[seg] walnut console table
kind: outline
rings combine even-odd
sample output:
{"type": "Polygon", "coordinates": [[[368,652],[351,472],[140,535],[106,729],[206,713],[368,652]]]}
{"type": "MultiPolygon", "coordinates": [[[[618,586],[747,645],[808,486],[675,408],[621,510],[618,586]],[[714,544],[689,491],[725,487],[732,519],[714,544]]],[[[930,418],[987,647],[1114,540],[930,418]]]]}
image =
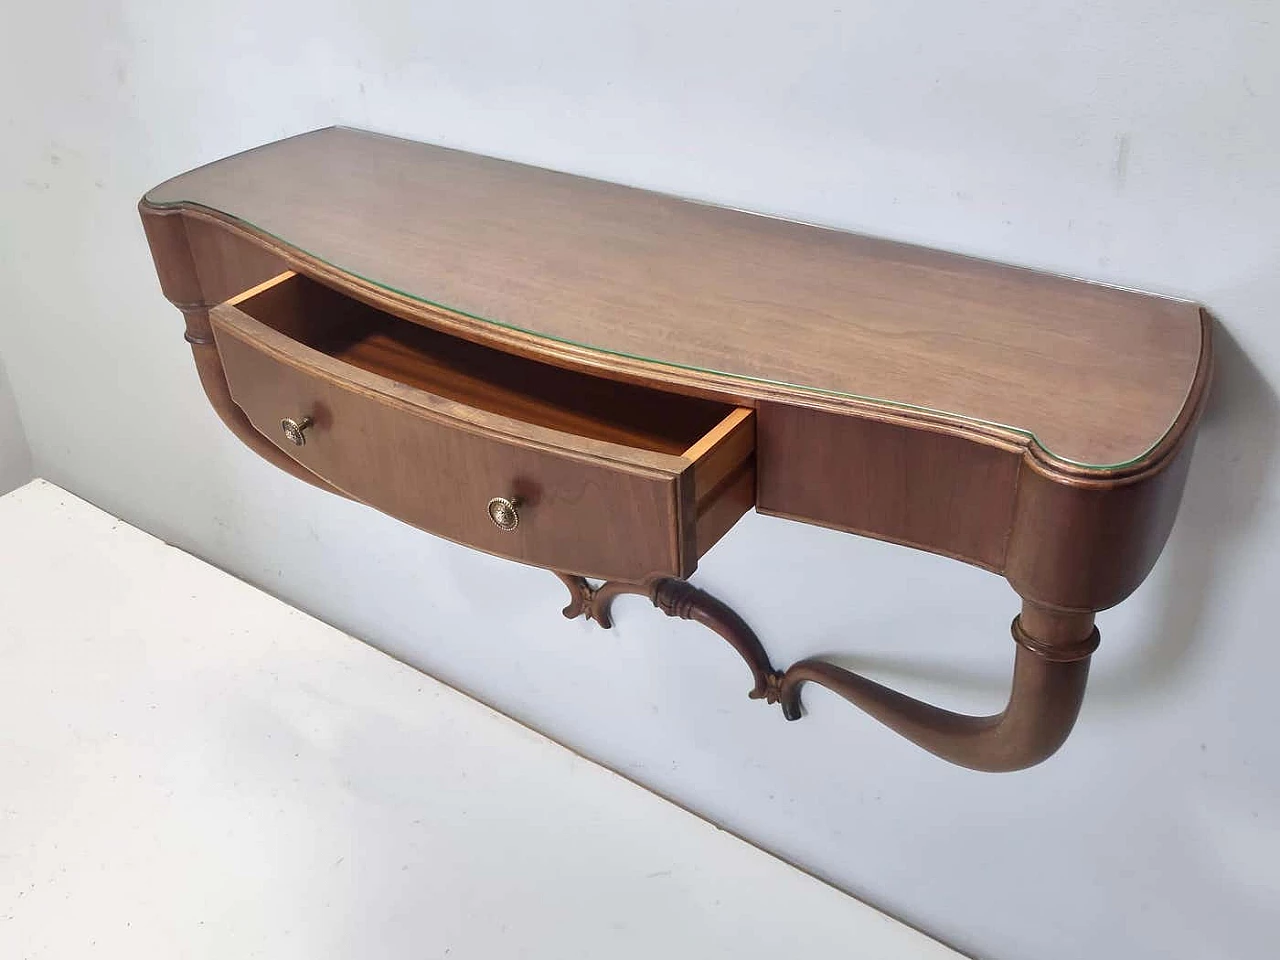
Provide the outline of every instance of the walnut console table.
{"type": "Polygon", "coordinates": [[[572,595],[565,613],[610,625],[610,602],[620,593],[644,593],[667,614],[700,621],[733,645],[753,671],[752,694],[797,719],[805,682],[823,684],[936,755],[979,770],[1014,770],[1044,760],[1066,739],[1081,706],[1090,656],[1100,641],[1093,614],[1125,599],[1152,569],[1173,524],[1211,374],[1211,320],[1197,305],[728,209],[355,130],[333,127],[265,146],[180,175],[147,193],[139,207],[164,293],[182,312],[204,390],[226,425],[258,454],[297,477],[465,545],[555,571],[572,595]],[[755,633],[726,605],[686,582],[698,560],[749,509],[875,537],[955,558],[1004,575],[1021,597],[1010,702],[1000,715],[973,718],[937,709],[818,659],[775,670],[755,633]]]}

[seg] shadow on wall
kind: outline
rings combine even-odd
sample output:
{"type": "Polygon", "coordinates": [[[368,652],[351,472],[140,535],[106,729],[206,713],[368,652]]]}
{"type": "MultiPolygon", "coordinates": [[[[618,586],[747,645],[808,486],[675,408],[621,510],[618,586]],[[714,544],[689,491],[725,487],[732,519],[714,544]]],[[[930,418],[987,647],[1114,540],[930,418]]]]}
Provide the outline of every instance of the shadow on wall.
{"type": "MultiPolygon", "coordinates": [[[[1203,618],[1219,585],[1220,573],[1235,541],[1249,532],[1272,470],[1280,431],[1280,401],[1271,385],[1224,326],[1214,323],[1215,374],[1210,396],[1198,433],[1184,496],[1168,547],[1158,562],[1164,603],[1143,627],[1123,656],[1092,675],[1088,695],[1090,702],[1131,703],[1135,697],[1157,694],[1175,682],[1198,643],[1204,642],[1203,618]]],[[[930,682],[1000,700],[1008,694],[1009,675],[880,656],[863,657],[845,650],[813,654],[851,671],[874,674],[881,682],[930,682]]],[[[1107,630],[1103,627],[1103,649],[1106,653],[1107,630]]]]}
{"type": "Polygon", "coordinates": [[[0,495],[7,493],[32,479],[32,465],[29,449],[4,364],[0,360],[0,495]]]}
{"type": "Polygon", "coordinates": [[[1280,425],[1280,402],[1273,387],[1224,326],[1214,324],[1215,375],[1211,393],[1201,425],[1183,499],[1168,549],[1159,563],[1164,566],[1163,603],[1158,616],[1142,629],[1141,643],[1094,684],[1090,697],[1130,700],[1136,695],[1153,694],[1171,685],[1188,662],[1196,645],[1206,640],[1202,626],[1234,542],[1249,533],[1272,471],[1280,425]]]}

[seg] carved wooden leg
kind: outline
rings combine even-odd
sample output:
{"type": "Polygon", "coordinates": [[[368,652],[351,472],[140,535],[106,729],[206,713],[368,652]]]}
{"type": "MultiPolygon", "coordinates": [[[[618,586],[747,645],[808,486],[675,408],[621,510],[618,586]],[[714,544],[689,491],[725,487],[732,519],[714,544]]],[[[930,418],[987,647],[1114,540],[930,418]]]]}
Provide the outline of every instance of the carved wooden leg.
{"type": "Polygon", "coordinates": [[[826,687],[919,746],[948,761],[977,770],[994,772],[1017,770],[1037,764],[1054,753],[1067,738],[1079,713],[1087,681],[1090,657],[1101,639],[1092,613],[1054,611],[1026,602],[1011,628],[1017,646],[1010,697],[1002,713],[981,717],[958,714],[917,700],[847,670],[818,659],[801,660],[782,674],[774,670],[756,634],[732,609],[700,589],[676,578],[661,577],[638,583],[610,581],[595,589],[581,577],[556,573],[574,595],[564,614],[572,618],[582,614],[606,627],[611,627],[611,604],[619,594],[646,595],[664,614],[700,622],[731,643],[751,668],[755,684],[749,696],[780,703],[788,721],[801,717],[800,689],[810,681],[826,687]]]}
{"type": "Polygon", "coordinates": [[[563,609],[562,613],[566,618],[573,619],[585,614],[590,620],[592,616],[592,601],[595,591],[585,578],[576,575],[552,571],[565,585],[569,590],[571,597],[569,604],[563,609]]]}
{"type": "Polygon", "coordinates": [[[818,682],[924,749],[951,762],[977,770],[996,772],[1024,769],[1050,757],[1066,740],[1078,715],[1087,682],[1089,660],[1100,639],[1091,613],[1060,613],[1024,604],[1023,613],[1013,621],[1012,631],[1017,647],[1011,692],[1007,706],[1000,714],[984,717],[961,715],[926,704],[844,669],[817,659],[800,661],[787,670],[781,683],[780,698],[785,717],[796,720],[800,715],[800,690],[805,682],[818,682]]]}
{"type": "Polygon", "coordinates": [[[563,612],[569,619],[584,614],[606,628],[612,627],[611,608],[614,599],[621,594],[643,595],[668,616],[695,621],[709,628],[733,646],[751,670],[754,682],[749,697],[777,703],[781,674],[772,667],[767,654],[755,633],[737,613],[713,596],[683,580],[670,577],[656,577],[641,583],[609,581],[593,589],[585,579],[574,575],[555,572],[574,597],[563,612]]]}

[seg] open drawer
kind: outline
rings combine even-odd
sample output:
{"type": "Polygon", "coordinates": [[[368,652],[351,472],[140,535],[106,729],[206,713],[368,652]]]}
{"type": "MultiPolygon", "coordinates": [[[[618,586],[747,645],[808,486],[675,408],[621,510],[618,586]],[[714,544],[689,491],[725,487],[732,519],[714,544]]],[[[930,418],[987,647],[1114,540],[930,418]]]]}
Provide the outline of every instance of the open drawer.
{"type": "Polygon", "coordinates": [[[753,505],[755,425],[752,410],[610,381],[494,350],[396,317],[289,271],[214,308],[210,317],[230,392],[256,429],[296,461],[340,491],[417,527],[485,551],[551,569],[599,578],[637,580],[653,575],[689,576],[701,556],[753,505]]]}

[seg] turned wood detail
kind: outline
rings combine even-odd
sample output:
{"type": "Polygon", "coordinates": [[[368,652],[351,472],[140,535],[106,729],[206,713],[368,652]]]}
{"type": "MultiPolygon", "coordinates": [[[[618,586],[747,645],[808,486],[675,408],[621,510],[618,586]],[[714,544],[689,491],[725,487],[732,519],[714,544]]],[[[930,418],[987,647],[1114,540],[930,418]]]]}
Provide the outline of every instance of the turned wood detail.
{"type": "Polygon", "coordinates": [[[964,715],[930,705],[820,659],[804,659],[788,669],[781,680],[780,699],[784,713],[790,720],[801,716],[800,689],[807,682],[815,682],[844,698],[895,732],[933,754],[958,765],[986,772],[1005,772],[1028,768],[1048,758],[1066,741],[1080,712],[1087,681],[1091,655],[1101,639],[1091,614],[1028,612],[1028,604],[1021,615],[1013,620],[1011,630],[1017,646],[1011,688],[1007,704],[1000,713],[988,716],[964,715]],[[1046,628],[1033,633],[1028,632],[1027,623],[1046,628]]]}
{"type": "Polygon", "coordinates": [[[735,611],[706,591],[674,577],[656,577],[637,584],[611,580],[596,587],[581,576],[553,571],[569,590],[572,598],[562,612],[570,620],[582,615],[606,628],[612,628],[611,603],[624,593],[645,596],[666,615],[699,622],[716,632],[736,649],[751,669],[755,683],[748,696],[779,704],[787,721],[802,717],[800,691],[807,682],[823,686],[930,753],[962,766],[986,772],[1005,772],[1028,768],[1048,758],[1065,742],[1079,714],[1087,682],[1090,659],[1101,639],[1092,614],[1054,611],[1028,603],[1010,625],[1016,651],[1010,694],[1004,710],[989,716],[970,716],[925,703],[816,657],[799,661],[784,672],[775,671],[757,635],[735,611]]]}

